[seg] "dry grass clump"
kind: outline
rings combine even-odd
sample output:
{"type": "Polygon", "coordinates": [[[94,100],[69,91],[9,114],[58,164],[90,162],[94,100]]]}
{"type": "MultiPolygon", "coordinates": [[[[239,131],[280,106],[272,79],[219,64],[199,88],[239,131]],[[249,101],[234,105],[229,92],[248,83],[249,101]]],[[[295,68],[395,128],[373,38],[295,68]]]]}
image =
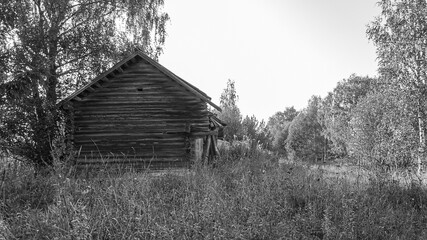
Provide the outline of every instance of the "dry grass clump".
{"type": "Polygon", "coordinates": [[[216,168],[197,166],[186,174],[167,173],[159,175],[129,172],[120,176],[103,175],[91,178],[70,177],[58,172],[46,177],[35,178],[27,166],[11,167],[3,166],[1,188],[0,229],[6,239],[414,239],[427,238],[427,191],[421,186],[414,184],[403,188],[392,181],[372,181],[366,186],[359,189],[344,180],[326,180],[321,172],[307,171],[305,167],[288,164],[279,166],[276,161],[265,154],[257,154],[256,158],[249,156],[219,163],[216,168]]]}

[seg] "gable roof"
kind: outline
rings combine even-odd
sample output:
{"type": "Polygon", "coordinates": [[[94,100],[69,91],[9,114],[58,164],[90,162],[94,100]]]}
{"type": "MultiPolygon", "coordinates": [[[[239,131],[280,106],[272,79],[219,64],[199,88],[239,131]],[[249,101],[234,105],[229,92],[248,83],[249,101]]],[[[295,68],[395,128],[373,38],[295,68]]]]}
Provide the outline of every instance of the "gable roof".
{"type": "Polygon", "coordinates": [[[164,74],[184,88],[203,101],[209,104],[217,110],[222,111],[220,107],[213,103],[208,95],[193,85],[179,77],[163,66],[142,52],[141,51],[137,51],[132,54],[116,64],[113,67],[101,74],[90,82],[67,97],[61,101],[60,101],[59,105],[61,105],[65,102],[75,99],[79,99],[79,95],[87,91],[91,92],[99,86],[98,82],[102,81],[103,79],[107,79],[114,76],[116,71],[123,72],[123,68],[136,61],[140,61],[141,58],[146,61],[157,69],[164,74]]]}

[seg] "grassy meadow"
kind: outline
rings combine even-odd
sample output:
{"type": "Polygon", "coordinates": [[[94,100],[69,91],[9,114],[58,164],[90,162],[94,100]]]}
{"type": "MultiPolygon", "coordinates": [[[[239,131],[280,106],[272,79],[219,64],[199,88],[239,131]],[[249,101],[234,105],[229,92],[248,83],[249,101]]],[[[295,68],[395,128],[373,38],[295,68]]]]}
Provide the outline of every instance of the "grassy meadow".
{"type": "Polygon", "coordinates": [[[100,171],[90,177],[82,178],[68,172],[58,166],[49,177],[35,177],[31,167],[14,162],[3,163],[0,178],[0,239],[427,239],[427,190],[416,182],[403,185],[386,177],[373,176],[359,185],[347,177],[327,175],[324,170],[288,162],[280,164],[277,158],[266,154],[246,154],[226,153],[218,160],[215,168],[195,165],[192,170],[168,171],[161,173],[129,172],[119,176],[100,171]]]}

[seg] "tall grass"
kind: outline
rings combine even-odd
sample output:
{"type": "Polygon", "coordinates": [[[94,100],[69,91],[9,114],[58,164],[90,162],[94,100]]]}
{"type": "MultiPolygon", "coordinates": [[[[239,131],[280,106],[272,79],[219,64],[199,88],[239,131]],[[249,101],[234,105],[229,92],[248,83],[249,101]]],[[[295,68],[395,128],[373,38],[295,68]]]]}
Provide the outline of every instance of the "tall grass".
{"type": "Polygon", "coordinates": [[[309,171],[304,167],[290,164],[278,165],[277,161],[265,154],[258,153],[243,157],[228,155],[218,161],[216,168],[196,165],[191,171],[169,172],[163,174],[137,173],[129,172],[119,176],[101,175],[91,178],[69,177],[59,169],[49,177],[34,177],[29,166],[3,166],[1,177],[0,236],[6,239],[427,239],[427,192],[422,186],[415,184],[403,187],[394,182],[383,179],[371,181],[359,189],[344,179],[326,179],[321,172],[309,171]]]}

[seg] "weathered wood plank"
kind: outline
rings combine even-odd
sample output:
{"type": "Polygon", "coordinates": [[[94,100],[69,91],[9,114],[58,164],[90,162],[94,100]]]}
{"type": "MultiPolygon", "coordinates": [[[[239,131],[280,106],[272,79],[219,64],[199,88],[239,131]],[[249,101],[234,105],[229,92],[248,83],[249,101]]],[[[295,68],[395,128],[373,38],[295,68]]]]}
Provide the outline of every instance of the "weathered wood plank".
{"type": "Polygon", "coordinates": [[[138,144],[142,146],[147,145],[147,146],[156,145],[167,145],[176,142],[184,142],[184,138],[169,138],[165,139],[147,138],[139,138],[119,139],[121,138],[112,139],[104,137],[92,138],[78,137],[75,141],[76,144],[89,146],[89,145],[118,144],[120,143],[125,144],[131,143],[135,141],[137,141],[137,145],[138,144]]]}
{"type": "Polygon", "coordinates": [[[144,166],[149,162],[153,162],[157,164],[188,164],[189,134],[199,134],[204,135],[209,134],[209,115],[206,102],[183,86],[181,82],[174,80],[145,60],[138,57],[137,61],[128,64],[108,74],[101,84],[97,83],[93,86],[97,89],[87,89],[85,97],[78,101],[73,102],[74,112],[74,123],[75,129],[74,138],[75,148],[80,150],[77,163],[81,164],[96,165],[100,163],[100,159],[108,159],[109,164],[132,163],[137,165],[144,166]],[[131,163],[126,161],[132,159],[131,163]]]}
{"type": "Polygon", "coordinates": [[[134,163],[138,164],[150,163],[155,164],[156,162],[165,163],[175,164],[184,163],[188,163],[188,161],[184,161],[180,158],[162,158],[150,159],[142,158],[144,159],[132,158],[108,158],[104,159],[94,158],[79,158],[77,161],[78,164],[87,165],[94,164],[98,165],[102,165],[103,163],[108,164],[134,163]]]}
{"type": "Polygon", "coordinates": [[[158,161],[157,159],[162,159],[166,160],[167,158],[176,159],[185,159],[185,154],[178,155],[177,153],[165,154],[135,154],[137,155],[126,154],[116,153],[118,154],[104,153],[100,153],[102,154],[96,153],[91,154],[89,153],[81,154],[77,157],[80,158],[86,158],[84,157],[91,159],[107,159],[108,157],[113,160],[122,158],[130,159],[134,158],[135,159],[155,159],[158,161]]]}

